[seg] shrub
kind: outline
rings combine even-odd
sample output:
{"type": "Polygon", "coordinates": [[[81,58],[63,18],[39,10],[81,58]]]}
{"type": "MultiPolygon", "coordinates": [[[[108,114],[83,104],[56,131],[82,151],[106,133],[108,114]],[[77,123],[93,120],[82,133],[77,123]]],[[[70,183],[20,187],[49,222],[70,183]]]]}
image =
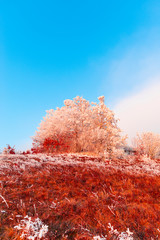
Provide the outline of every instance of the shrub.
{"type": "Polygon", "coordinates": [[[12,147],[8,144],[6,148],[4,148],[3,153],[4,154],[15,154],[15,146],[12,147]]]}
{"type": "Polygon", "coordinates": [[[137,134],[137,136],[134,140],[134,144],[138,153],[141,154],[145,154],[152,159],[157,158],[160,153],[160,134],[155,134],[151,132],[146,132],[141,134],[137,134]]]}

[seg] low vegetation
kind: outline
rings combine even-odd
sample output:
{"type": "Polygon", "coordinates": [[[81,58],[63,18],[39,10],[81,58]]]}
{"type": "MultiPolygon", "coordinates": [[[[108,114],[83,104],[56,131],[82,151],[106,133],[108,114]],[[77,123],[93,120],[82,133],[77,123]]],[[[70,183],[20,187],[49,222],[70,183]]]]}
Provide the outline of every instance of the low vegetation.
{"type": "Polygon", "coordinates": [[[53,156],[41,154],[31,155],[0,155],[0,181],[1,185],[0,202],[1,211],[0,214],[1,219],[0,224],[0,238],[5,240],[12,239],[18,240],[23,239],[75,239],[80,240],[121,239],[126,239],[130,240],[135,239],[160,239],[160,165],[159,160],[151,160],[145,156],[141,157],[137,156],[127,157],[120,159],[104,160],[99,157],[75,154],[62,154],[53,156]]]}

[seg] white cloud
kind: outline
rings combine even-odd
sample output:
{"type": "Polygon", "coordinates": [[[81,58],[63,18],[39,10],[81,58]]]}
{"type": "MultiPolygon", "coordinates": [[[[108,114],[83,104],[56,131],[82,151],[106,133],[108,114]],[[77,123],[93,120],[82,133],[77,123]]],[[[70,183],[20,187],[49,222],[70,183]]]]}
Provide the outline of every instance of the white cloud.
{"type": "Polygon", "coordinates": [[[114,111],[116,115],[116,117],[120,119],[119,124],[120,128],[122,129],[124,133],[128,134],[129,139],[128,142],[130,145],[132,141],[131,139],[136,136],[137,132],[141,133],[142,132],[151,131],[160,134],[160,80],[156,80],[158,81],[153,81],[138,92],[135,93],[123,99],[114,107],[114,111]]]}
{"type": "Polygon", "coordinates": [[[102,80],[101,91],[106,97],[106,104],[113,109],[114,105],[125,96],[131,92],[137,92],[142,89],[144,85],[150,82],[150,79],[154,79],[160,76],[160,44],[159,46],[160,38],[160,28],[153,28],[149,29],[142,29],[125,38],[120,41],[114,49],[112,49],[109,55],[104,56],[104,58],[99,61],[99,74],[102,80]]]}

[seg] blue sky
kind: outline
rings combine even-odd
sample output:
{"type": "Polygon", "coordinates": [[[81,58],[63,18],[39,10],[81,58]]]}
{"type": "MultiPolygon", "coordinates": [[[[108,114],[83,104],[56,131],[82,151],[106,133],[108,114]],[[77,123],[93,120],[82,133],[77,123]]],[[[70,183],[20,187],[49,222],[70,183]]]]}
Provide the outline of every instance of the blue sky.
{"type": "MultiPolygon", "coordinates": [[[[61,107],[65,99],[71,99],[78,95],[82,96],[90,101],[96,101],[98,96],[105,95],[107,105],[118,113],[120,117],[127,119],[128,113],[122,111],[121,103],[129,102],[128,98],[135,96],[146,88],[156,89],[151,87],[152,81],[159,86],[160,67],[160,2],[155,0],[113,1],[104,0],[98,1],[94,0],[68,1],[63,0],[59,1],[50,0],[42,1],[32,0],[24,1],[1,1],[0,6],[0,109],[1,113],[0,124],[0,150],[7,144],[15,145],[17,149],[25,149],[31,146],[31,141],[30,136],[33,136],[39,123],[45,115],[45,111],[52,108],[61,107]]],[[[157,104],[156,112],[158,110],[160,101],[155,101],[153,105],[157,104]]],[[[159,123],[154,130],[160,133],[159,123]]],[[[128,129],[124,129],[124,132],[130,133],[132,126],[128,129]]],[[[150,119],[149,126],[155,125],[150,119]]],[[[126,123],[122,122],[122,129],[126,123]]],[[[143,116],[140,117],[143,125],[143,116]]],[[[135,125],[134,132],[138,129],[135,125]]],[[[134,107],[136,112],[137,103],[134,107]]],[[[130,112],[130,107],[126,110],[130,112]]]]}

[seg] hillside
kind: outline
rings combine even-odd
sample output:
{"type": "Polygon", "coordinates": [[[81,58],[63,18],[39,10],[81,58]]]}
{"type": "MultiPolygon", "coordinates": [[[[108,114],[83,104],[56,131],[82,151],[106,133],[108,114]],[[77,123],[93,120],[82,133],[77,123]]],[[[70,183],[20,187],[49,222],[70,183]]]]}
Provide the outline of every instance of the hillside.
{"type": "Polygon", "coordinates": [[[145,157],[140,157],[134,156],[123,159],[115,159],[111,161],[105,161],[100,158],[91,156],[74,154],[65,154],[50,156],[40,154],[35,155],[0,155],[0,181],[1,185],[0,202],[1,211],[0,234],[0,238],[5,240],[12,239],[78,239],[84,240],[97,239],[126,239],[130,240],[135,239],[160,239],[160,161],[156,160],[151,160],[145,157]]]}

